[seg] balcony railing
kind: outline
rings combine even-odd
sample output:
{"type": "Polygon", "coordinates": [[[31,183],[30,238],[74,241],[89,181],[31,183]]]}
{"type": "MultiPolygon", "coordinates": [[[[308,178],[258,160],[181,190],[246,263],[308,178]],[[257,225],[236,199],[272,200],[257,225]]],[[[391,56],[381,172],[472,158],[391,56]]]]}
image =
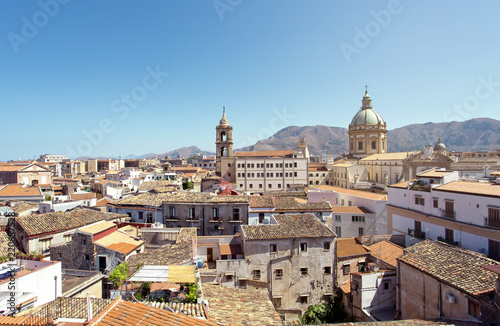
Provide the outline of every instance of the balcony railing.
{"type": "Polygon", "coordinates": [[[456,218],[456,212],[454,211],[448,210],[444,210],[440,212],[442,212],[442,217],[444,217],[454,219],[456,218]]]}
{"type": "Polygon", "coordinates": [[[240,219],[233,219],[228,222],[232,223],[240,223],[244,222],[240,219]]]}
{"type": "Polygon", "coordinates": [[[459,242],[455,241],[453,241],[446,239],[442,237],[438,237],[438,241],[444,242],[451,245],[455,246],[459,246],[459,242]]]}
{"type": "Polygon", "coordinates": [[[413,237],[419,239],[425,240],[426,239],[425,234],[425,232],[416,230],[412,229],[414,228],[409,228],[408,230],[408,234],[413,237]]]}
{"type": "Polygon", "coordinates": [[[487,221],[487,226],[498,228],[500,228],[500,219],[496,218],[488,218],[487,221]]]}

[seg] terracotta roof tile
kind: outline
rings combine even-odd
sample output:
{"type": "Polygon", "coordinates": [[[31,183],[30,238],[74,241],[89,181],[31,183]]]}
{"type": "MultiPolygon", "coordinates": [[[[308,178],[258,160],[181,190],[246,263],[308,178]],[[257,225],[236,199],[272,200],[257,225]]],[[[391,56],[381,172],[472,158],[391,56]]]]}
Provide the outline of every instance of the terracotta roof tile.
{"type": "Polygon", "coordinates": [[[364,198],[376,200],[387,200],[387,195],[383,194],[373,193],[364,191],[348,189],[338,187],[322,185],[316,185],[318,186],[314,186],[314,188],[324,190],[331,191],[344,194],[351,195],[364,198]]]}
{"type": "Polygon", "coordinates": [[[385,240],[368,246],[370,250],[370,255],[374,257],[395,268],[397,268],[397,259],[404,254],[404,248],[389,241],[385,240]]]}
{"type": "Polygon", "coordinates": [[[341,258],[344,257],[363,255],[368,255],[369,251],[366,247],[358,243],[355,238],[341,238],[336,240],[337,257],[341,258]]]}
{"type": "Polygon", "coordinates": [[[304,238],[331,237],[335,237],[335,234],[312,214],[288,214],[284,215],[272,215],[278,224],[245,225],[241,226],[243,233],[247,240],[281,239],[304,238]]]}
{"type": "Polygon", "coordinates": [[[482,267],[488,265],[499,265],[500,263],[486,257],[485,255],[469,250],[451,246],[440,242],[433,242],[430,240],[426,240],[405,249],[404,255],[398,260],[453,286],[464,292],[473,295],[477,293],[494,290],[498,275],[482,267]]]}
{"type": "Polygon", "coordinates": [[[149,249],[142,253],[135,254],[128,259],[131,274],[136,271],[139,264],[150,265],[179,265],[190,261],[193,259],[192,242],[184,242],[180,243],[177,243],[159,248],[155,249],[149,249]]]}
{"type": "Polygon", "coordinates": [[[94,242],[96,245],[100,245],[115,251],[118,251],[123,253],[128,254],[142,245],[146,241],[142,240],[136,240],[131,236],[120,231],[116,231],[94,242]]]}
{"type": "Polygon", "coordinates": [[[374,214],[374,212],[362,206],[333,206],[332,208],[332,212],[335,213],[343,213],[362,214],[374,214]]]}
{"type": "Polygon", "coordinates": [[[70,199],[73,200],[87,200],[96,198],[96,194],[94,192],[90,192],[88,193],[74,193],[70,195],[70,199]]]}
{"type": "Polygon", "coordinates": [[[124,214],[106,213],[82,207],[78,207],[70,211],[62,212],[56,212],[19,217],[15,218],[16,222],[20,224],[27,234],[31,236],[46,233],[59,232],[74,229],[100,221],[102,221],[124,217],[128,216],[124,214]]]}
{"type": "Polygon", "coordinates": [[[246,325],[283,325],[280,318],[268,296],[268,291],[263,289],[240,289],[224,287],[204,283],[203,286],[204,297],[209,301],[209,306],[208,317],[216,322],[225,325],[229,324],[246,325]]]}
{"type": "Polygon", "coordinates": [[[36,186],[37,187],[29,186],[24,186],[21,184],[9,184],[0,188],[0,197],[8,197],[31,196],[42,196],[41,190],[36,186]]]}
{"type": "Polygon", "coordinates": [[[480,195],[498,197],[500,197],[500,184],[490,183],[477,182],[459,181],[453,181],[446,184],[434,187],[432,191],[442,191],[480,195]]]}
{"type": "Polygon", "coordinates": [[[168,311],[148,306],[142,303],[125,301],[120,301],[117,305],[106,311],[98,321],[92,321],[88,326],[121,326],[134,325],[138,326],[142,325],[155,326],[165,326],[163,325],[179,326],[183,325],[190,326],[196,325],[200,326],[204,325],[209,326],[214,326],[218,325],[215,323],[181,314],[172,313],[168,311]]]}

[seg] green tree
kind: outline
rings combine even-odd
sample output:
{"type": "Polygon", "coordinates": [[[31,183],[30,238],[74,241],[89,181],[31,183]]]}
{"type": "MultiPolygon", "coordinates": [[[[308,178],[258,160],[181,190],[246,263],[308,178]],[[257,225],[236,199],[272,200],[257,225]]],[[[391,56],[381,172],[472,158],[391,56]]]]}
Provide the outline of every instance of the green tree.
{"type": "Polygon", "coordinates": [[[184,182],[183,185],[183,190],[192,189],[194,188],[194,183],[191,181],[186,181],[188,182],[184,182]]]}
{"type": "Polygon", "coordinates": [[[335,323],[348,322],[353,320],[345,310],[343,303],[343,294],[341,290],[337,290],[333,295],[329,297],[329,301],[327,307],[326,322],[335,323]]]}
{"type": "Polygon", "coordinates": [[[108,280],[113,283],[114,286],[117,287],[122,283],[122,281],[126,280],[128,276],[129,266],[128,262],[123,262],[114,268],[109,277],[108,280]]]}
{"type": "Polygon", "coordinates": [[[308,307],[306,311],[302,317],[299,317],[299,319],[302,324],[321,324],[325,323],[326,320],[327,308],[325,304],[316,304],[308,307]]]}
{"type": "Polygon", "coordinates": [[[187,303],[196,303],[197,299],[197,293],[198,287],[197,283],[191,283],[188,288],[189,288],[189,292],[186,296],[187,300],[187,303]]]}

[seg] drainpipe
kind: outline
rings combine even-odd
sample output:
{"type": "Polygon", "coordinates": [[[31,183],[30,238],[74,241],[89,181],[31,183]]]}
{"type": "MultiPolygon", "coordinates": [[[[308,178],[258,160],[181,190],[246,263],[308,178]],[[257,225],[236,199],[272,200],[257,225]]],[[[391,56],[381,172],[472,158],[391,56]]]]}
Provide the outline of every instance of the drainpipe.
{"type": "Polygon", "coordinates": [[[54,300],[58,299],[57,298],[57,276],[54,276],[55,284],[55,296],[54,300]]]}

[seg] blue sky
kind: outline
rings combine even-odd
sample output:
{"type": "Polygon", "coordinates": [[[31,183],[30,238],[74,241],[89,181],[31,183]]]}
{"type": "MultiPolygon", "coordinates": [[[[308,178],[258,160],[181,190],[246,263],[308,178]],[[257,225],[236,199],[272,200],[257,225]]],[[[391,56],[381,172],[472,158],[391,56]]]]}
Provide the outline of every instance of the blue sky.
{"type": "Polygon", "coordinates": [[[235,148],[251,144],[289,125],[322,125],[346,127],[359,108],[366,83],[374,106],[392,129],[413,123],[460,121],[478,117],[500,118],[497,104],[500,100],[500,45],[498,41],[500,1],[381,1],[209,0],[205,1],[53,0],[27,1],[5,0],[0,2],[0,107],[2,114],[0,160],[31,159],[45,153],[56,154],[117,157],[132,154],[161,153],[184,146],[195,145],[205,150],[214,151],[215,128],[225,107],[232,127],[235,148]]]}

